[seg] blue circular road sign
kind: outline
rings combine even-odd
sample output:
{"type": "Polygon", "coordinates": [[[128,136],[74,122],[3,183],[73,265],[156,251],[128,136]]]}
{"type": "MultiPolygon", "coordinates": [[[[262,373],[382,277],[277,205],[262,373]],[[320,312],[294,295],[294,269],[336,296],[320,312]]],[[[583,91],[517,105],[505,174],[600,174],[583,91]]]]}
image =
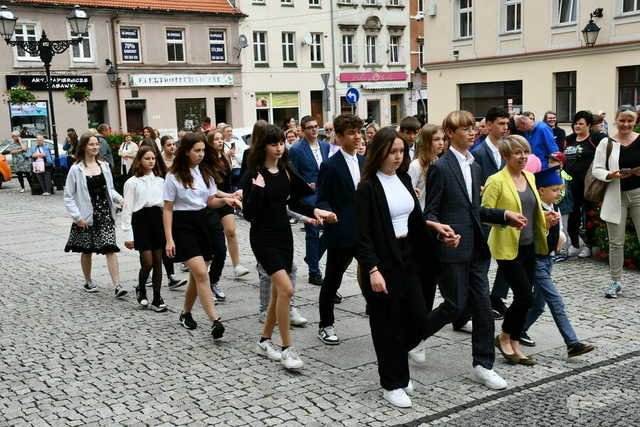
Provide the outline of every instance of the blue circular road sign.
{"type": "Polygon", "coordinates": [[[355,104],[359,101],[360,95],[359,91],[355,88],[349,88],[346,93],[346,101],[351,104],[355,104]]]}

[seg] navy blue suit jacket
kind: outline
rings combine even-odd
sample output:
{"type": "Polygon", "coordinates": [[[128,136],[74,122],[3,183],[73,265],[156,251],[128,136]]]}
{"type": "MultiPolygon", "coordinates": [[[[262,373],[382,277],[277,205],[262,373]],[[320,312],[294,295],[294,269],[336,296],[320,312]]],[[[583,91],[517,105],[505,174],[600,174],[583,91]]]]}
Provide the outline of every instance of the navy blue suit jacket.
{"type": "Polygon", "coordinates": [[[481,181],[480,185],[484,186],[488,177],[496,173],[504,167],[505,163],[504,159],[501,158],[500,164],[496,165],[493,154],[487,144],[491,143],[486,140],[472,148],[471,152],[475,159],[475,163],[479,164],[481,171],[481,181]]]}
{"type": "MultiPolygon", "coordinates": [[[[328,248],[348,248],[356,245],[356,220],[355,197],[356,187],[353,182],[347,163],[342,152],[338,151],[326,161],[321,164],[317,182],[316,191],[317,199],[315,207],[334,212],[338,218],[337,224],[324,224],[324,239],[328,248]]],[[[364,156],[357,155],[361,173],[364,165],[364,156]]]]}
{"type": "MultiPolygon", "coordinates": [[[[308,142],[303,138],[294,144],[289,150],[289,159],[295,170],[308,184],[313,183],[317,183],[319,168],[308,142]]],[[[329,157],[329,152],[330,148],[329,144],[323,141],[318,141],[322,158],[324,163],[329,157]]],[[[303,199],[306,203],[314,205],[316,200],[315,191],[314,194],[303,199]]]]}

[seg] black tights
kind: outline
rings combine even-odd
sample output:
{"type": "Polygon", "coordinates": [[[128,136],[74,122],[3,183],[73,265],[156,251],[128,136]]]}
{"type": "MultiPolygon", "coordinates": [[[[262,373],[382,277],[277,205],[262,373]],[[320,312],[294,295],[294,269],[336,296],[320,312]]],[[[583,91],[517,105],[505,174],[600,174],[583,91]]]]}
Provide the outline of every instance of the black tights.
{"type": "Polygon", "coordinates": [[[17,177],[20,185],[23,190],[25,188],[24,183],[24,178],[28,178],[29,173],[27,172],[16,172],[17,177]]]}
{"type": "Polygon", "coordinates": [[[140,251],[140,260],[141,268],[139,272],[139,288],[144,289],[146,282],[151,271],[153,271],[152,276],[152,282],[154,298],[160,298],[160,291],[162,280],[162,249],[158,249],[156,250],[150,250],[140,251]]]}

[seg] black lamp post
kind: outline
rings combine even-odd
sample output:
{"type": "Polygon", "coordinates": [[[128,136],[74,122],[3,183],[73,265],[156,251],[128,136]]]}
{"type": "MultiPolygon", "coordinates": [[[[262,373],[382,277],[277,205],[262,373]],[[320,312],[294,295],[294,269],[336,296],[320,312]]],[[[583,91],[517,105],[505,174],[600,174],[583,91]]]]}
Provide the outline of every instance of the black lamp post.
{"type": "Polygon", "coordinates": [[[79,44],[82,40],[82,34],[87,33],[89,22],[89,15],[77,5],[66,18],[70,25],[72,33],[77,37],[70,40],[49,40],[44,30],[39,41],[20,41],[12,40],[17,20],[14,14],[3,5],[0,9],[0,34],[4,39],[7,45],[20,47],[30,54],[39,56],[45,67],[46,81],[51,119],[51,134],[54,147],[55,164],[54,175],[54,182],[59,190],[63,189],[64,177],[64,171],[61,170],[58,146],[50,68],[53,57],[66,51],[70,46],[79,44]]]}
{"type": "Polygon", "coordinates": [[[597,40],[601,28],[594,22],[593,18],[596,17],[600,18],[603,17],[603,8],[599,8],[590,14],[590,19],[588,23],[582,31],[583,36],[585,43],[586,47],[593,47],[597,40]]]}
{"type": "Polygon", "coordinates": [[[107,78],[112,87],[116,87],[120,84],[120,80],[118,71],[113,65],[110,59],[105,59],[105,63],[108,68],[106,71],[107,78]]]}

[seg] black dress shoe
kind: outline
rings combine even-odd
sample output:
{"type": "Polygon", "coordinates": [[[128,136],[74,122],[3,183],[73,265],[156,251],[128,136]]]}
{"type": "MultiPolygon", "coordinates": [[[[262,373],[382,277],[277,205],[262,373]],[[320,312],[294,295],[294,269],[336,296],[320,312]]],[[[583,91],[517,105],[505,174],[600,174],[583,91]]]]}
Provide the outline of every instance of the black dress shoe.
{"type": "Polygon", "coordinates": [[[492,309],[497,312],[503,316],[506,312],[507,311],[507,307],[503,301],[500,297],[491,296],[491,301],[492,309]]]}
{"type": "Polygon", "coordinates": [[[323,278],[321,274],[314,275],[310,274],[309,277],[308,282],[313,285],[320,286],[322,286],[323,282],[323,278]]]}
{"type": "Polygon", "coordinates": [[[337,292],[334,298],[334,304],[340,304],[343,300],[343,298],[341,294],[337,292]]]}

